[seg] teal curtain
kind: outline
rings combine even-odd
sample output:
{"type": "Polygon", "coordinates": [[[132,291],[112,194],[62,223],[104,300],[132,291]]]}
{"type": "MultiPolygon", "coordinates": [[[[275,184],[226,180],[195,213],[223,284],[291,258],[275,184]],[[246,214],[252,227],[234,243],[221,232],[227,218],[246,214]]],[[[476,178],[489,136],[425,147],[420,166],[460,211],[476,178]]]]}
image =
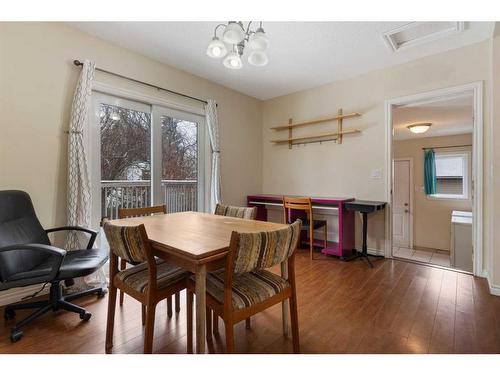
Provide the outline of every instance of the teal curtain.
{"type": "Polygon", "coordinates": [[[436,194],[436,170],[435,157],[435,153],[433,149],[428,149],[430,150],[425,150],[424,155],[424,184],[425,194],[428,195],[436,194]]]}

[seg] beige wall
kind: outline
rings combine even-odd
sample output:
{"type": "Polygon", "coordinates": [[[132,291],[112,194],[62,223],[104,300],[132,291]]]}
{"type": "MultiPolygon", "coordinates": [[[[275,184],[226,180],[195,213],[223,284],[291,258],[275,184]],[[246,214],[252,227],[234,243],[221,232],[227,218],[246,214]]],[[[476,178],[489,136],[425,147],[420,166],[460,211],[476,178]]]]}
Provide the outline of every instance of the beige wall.
{"type": "MultiPolygon", "coordinates": [[[[491,50],[490,41],[480,43],[365,74],[357,77],[265,101],[263,109],[263,132],[264,144],[263,191],[267,193],[281,193],[332,196],[350,196],[362,199],[386,200],[386,166],[385,147],[386,137],[384,100],[388,99],[483,80],[486,94],[490,89],[491,50]],[[290,117],[295,121],[309,120],[334,114],[341,106],[345,112],[356,111],[362,113],[362,117],[344,121],[344,127],[362,129],[362,134],[345,137],[343,144],[337,145],[332,142],[296,146],[290,151],[286,145],[278,146],[272,145],[270,141],[287,135],[269,129],[270,127],[286,123],[290,117]],[[382,169],[382,179],[371,179],[371,172],[376,169],[382,169]]],[[[369,247],[382,249],[384,245],[384,214],[379,214],[369,222],[369,247]]],[[[490,95],[484,95],[484,124],[490,124],[490,95]]],[[[322,131],[335,125],[326,125],[301,129],[302,134],[322,131]]],[[[490,136],[489,127],[485,128],[485,140],[490,136]]],[[[486,258],[489,251],[485,248],[486,258]]],[[[489,148],[485,155],[489,157],[489,148]]]]}
{"type": "MultiPolygon", "coordinates": [[[[72,96],[80,69],[72,65],[73,59],[91,58],[100,67],[201,98],[212,98],[218,101],[221,144],[223,196],[225,202],[233,204],[243,204],[247,194],[260,192],[262,184],[262,164],[261,101],[152,60],[81,32],[63,24],[53,23],[0,23],[0,189],[23,189],[30,193],[42,224],[47,227],[64,224],[66,219],[65,204],[66,200],[67,136],[63,131],[67,129],[72,96]]],[[[124,87],[132,86],[122,80],[113,80],[101,73],[96,73],[96,79],[124,87]]],[[[149,93],[148,89],[141,85],[134,88],[149,93]]],[[[165,96],[172,100],[179,101],[179,96],[165,96]]]]}
{"type": "MultiPolygon", "coordinates": [[[[450,222],[452,210],[472,211],[472,200],[440,199],[431,199],[426,196],[423,190],[424,181],[423,154],[422,147],[433,147],[472,144],[472,134],[464,134],[461,135],[420,138],[408,140],[395,141],[393,144],[393,152],[394,158],[412,158],[413,162],[413,187],[409,188],[413,190],[413,242],[414,246],[446,250],[450,251],[450,222]]],[[[472,150],[470,146],[466,148],[461,148],[445,149],[448,151],[472,150]]]]}

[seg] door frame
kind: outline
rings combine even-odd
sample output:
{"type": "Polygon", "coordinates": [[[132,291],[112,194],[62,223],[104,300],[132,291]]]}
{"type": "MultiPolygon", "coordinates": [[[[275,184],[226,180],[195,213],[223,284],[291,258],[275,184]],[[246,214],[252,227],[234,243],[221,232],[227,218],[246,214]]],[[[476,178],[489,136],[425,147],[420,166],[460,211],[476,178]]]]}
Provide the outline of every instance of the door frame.
{"type": "Polygon", "coordinates": [[[399,105],[439,100],[454,95],[472,93],[473,97],[473,148],[472,153],[473,157],[472,170],[473,214],[473,247],[474,251],[473,262],[473,275],[485,277],[486,273],[483,264],[483,162],[484,146],[483,131],[484,127],[483,118],[483,80],[450,87],[439,89],[385,100],[386,157],[386,166],[388,172],[386,176],[386,199],[388,203],[388,214],[386,218],[386,241],[385,256],[392,259],[392,197],[393,175],[392,161],[393,157],[393,149],[392,145],[393,137],[392,117],[393,107],[399,105]]]}
{"type": "MultiPolygon", "coordinates": [[[[408,161],[409,163],[409,221],[409,245],[413,250],[414,242],[414,237],[413,239],[414,233],[414,218],[413,214],[414,208],[414,200],[413,167],[413,157],[405,157],[401,158],[394,158],[393,161],[408,161]]],[[[391,246],[391,253],[394,257],[394,254],[392,254],[393,249],[391,246]]],[[[391,230],[392,232],[392,227],[391,230]]]]}

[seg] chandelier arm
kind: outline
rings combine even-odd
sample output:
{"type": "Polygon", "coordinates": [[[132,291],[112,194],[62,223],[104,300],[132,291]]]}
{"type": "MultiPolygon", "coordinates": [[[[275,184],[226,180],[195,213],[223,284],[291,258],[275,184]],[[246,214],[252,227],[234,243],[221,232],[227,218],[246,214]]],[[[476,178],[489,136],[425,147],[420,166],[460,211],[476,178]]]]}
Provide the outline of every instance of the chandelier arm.
{"type": "Polygon", "coordinates": [[[247,27],[245,34],[248,35],[249,35],[250,30],[249,30],[252,23],[252,21],[249,21],[247,27]]]}
{"type": "Polygon", "coordinates": [[[221,24],[223,23],[219,24],[214,28],[214,37],[217,37],[217,33],[216,35],[218,28],[222,26],[227,27],[227,25],[225,24],[221,24]]]}

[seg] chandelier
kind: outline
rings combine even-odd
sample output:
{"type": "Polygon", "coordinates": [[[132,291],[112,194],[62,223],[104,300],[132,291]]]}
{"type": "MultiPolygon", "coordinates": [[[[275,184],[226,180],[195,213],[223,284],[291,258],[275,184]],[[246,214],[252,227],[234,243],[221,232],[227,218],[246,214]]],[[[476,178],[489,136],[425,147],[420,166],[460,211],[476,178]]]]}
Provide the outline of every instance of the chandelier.
{"type": "Polygon", "coordinates": [[[217,59],[223,58],[223,65],[230,69],[241,69],[243,65],[242,58],[245,47],[248,46],[251,51],[248,57],[248,61],[251,65],[258,66],[265,66],[268,62],[268,58],[265,51],[269,46],[269,40],[262,27],[262,21],[255,31],[249,30],[253,21],[249,21],[245,29],[242,21],[230,21],[226,24],[220,24],[215,27],[214,32],[214,36],[210,42],[207,49],[207,55],[212,58],[217,59]],[[222,36],[221,40],[217,35],[218,28],[223,28],[222,36]]]}

